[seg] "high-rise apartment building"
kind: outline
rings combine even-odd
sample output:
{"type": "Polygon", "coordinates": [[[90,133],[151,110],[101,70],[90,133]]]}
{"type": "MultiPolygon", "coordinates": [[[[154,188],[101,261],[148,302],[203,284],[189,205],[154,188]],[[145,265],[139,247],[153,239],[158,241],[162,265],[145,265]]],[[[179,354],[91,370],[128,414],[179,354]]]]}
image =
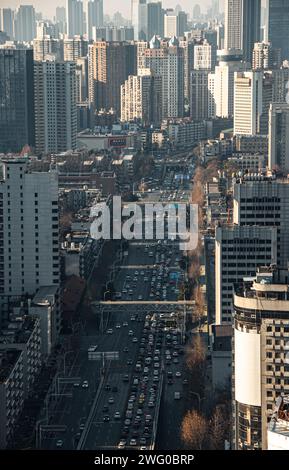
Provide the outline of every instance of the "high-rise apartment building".
{"type": "Polygon", "coordinates": [[[85,22],[84,17],[83,4],[82,0],[66,0],[66,16],[67,34],[70,38],[76,35],[83,35],[85,31],[85,22]]]}
{"type": "Polygon", "coordinates": [[[162,77],[157,75],[149,69],[144,69],[140,71],[140,75],[134,76],[129,76],[125,83],[121,87],[121,120],[125,122],[139,120],[146,126],[152,125],[159,126],[162,119],[162,77]]]}
{"type": "Polygon", "coordinates": [[[6,32],[10,39],[11,40],[15,39],[14,38],[15,33],[14,28],[14,12],[15,11],[10,8],[4,8],[0,9],[0,29],[5,32],[6,32]]]}
{"type": "Polygon", "coordinates": [[[163,90],[162,94],[163,102],[163,117],[183,117],[184,113],[184,61],[183,48],[180,47],[178,39],[174,36],[169,42],[165,41],[162,44],[155,35],[154,37],[150,42],[150,47],[144,51],[144,59],[145,67],[154,71],[156,75],[160,75],[162,78],[163,90]]]}
{"type": "Polygon", "coordinates": [[[103,6],[103,0],[88,0],[87,5],[87,13],[86,11],[87,19],[87,30],[88,40],[94,39],[93,34],[93,28],[98,28],[103,26],[104,19],[103,6]]]}
{"type": "Polygon", "coordinates": [[[97,41],[89,46],[89,101],[97,110],[105,109],[107,110],[114,109],[119,117],[121,110],[120,95],[120,87],[130,75],[136,75],[136,45],[124,42],[113,42],[97,41]]]}
{"type": "Polygon", "coordinates": [[[63,44],[63,51],[64,61],[75,61],[80,58],[83,57],[87,56],[88,52],[88,41],[81,36],[76,35],[72,38],[68,38],[64,39],[63,44]]]}
{"type": "Polygon", "coordinates": [[[19,297],[25,294],[33,295],[42,286],[58,286],[60,281],[59,248],[59,223],[58,200],[58,179],[56,171],[42,172],[32,172],[27,166],[27,158],[8,158],[3,160],[3,180],[0,188],[1,208],[1,233],[2,237],[1,249],[0,298],[11,296],[19,297]]]}
{"type": "Polygon", "coordinates": [[[234,135],[255,135],[260,132],[260,119],[263,109],[262,95],[263,79],[263,74],[260,72],[235,72],[234,89],[234,135]]]}
{"type": "Polygon", "coordinates": [[[148,17],[147,0],[131,0],[131,21],[134,28],[134,38],[137,42],[137,40],[148,40],[147,35],[148,17]]]}
{"type": "Polygon", "coordinates": [[[21,41],[26,41],[28,42],[33,40],[36,36],[36,25],[35,10],[32,5],[20,5],[16,11],[15,16],[15,36],[16,40],[21,41]]]}
{"type": "Polygon", "coordinates": [[[285,103],[271,103],[269,113],[269,168],[272,170],[280,170],[286,174],[289,174],[289,104],[285,103]]]}
{"type": "Polygon", "coordinates": [[[252,66],[253,70],[257,70],[278,69],[281,67],[281,50],[273,48],[270,43],[260,42],[262,43],[255,43],[253,53],[253,59],[252,66]]]}
{"type": "Polygon", "coordinates": [[[148,3],[147,8],[147,40],[151,40],[155,34],[156,35],[162,38],[164,35],[164,11],[162,8],[162,1],[152,2],[148,3]]]}
{"type": "Polygon", "coordinates": [[[191,90],[190,84],[191,80],[191,73],[194,68],[194,53],[195,41],[191,40],[186,37],[178,39],[180,46],[183,50],[184,62],[184,97],[186,102],[188,103],[190,102],[191,90]]]}
{"type": "Polygon", "coordinates": [[[238,49],[243,51],[243,56],[244,60],[251,63],[254,44],[260,41],[261,27],[261,0],[225,0],[225,49],[238,49]]]}
{"type": "Polygon", "coordinates": [[[193,120],[203,120],[208,118],[209,114],[209,101],[208,103],[209,95],[209,91],[208,78],[211,70],[193,70],[191,73],[191,90],[190,115],[193,120]]]}
{"type": "Polygon", "coordinates": [[[214,71],[216,65],[217,59],[217,51],[216,46],[211,44],[205,39],[194,45],[194,70],[207,70],[214,71]]]}
{"type": "Polygon", "coordinates": [[[60,62],[53,60],[49,60],[34,63],[35,113],[35,130],[36,152],[40,154],[64,152],[64,151],[76,149],[77,124],[76,91],[76,64],[72,62],[60,62]]]}
{"type": "Polygon", "coordinates": [[[0,139],[0,152],[20,152],[25,145],[29,145],[33,147],[35,143],[34,120],[34,91],[33,68],[33,50],[29,48],[22,48],[12,45],[8,47],[0,46],[0,139]]]}
{"type": "Polygon", "coordinates": [[[267,450],[268,446],[267,437],[268,422],[274,411],[276,399],[289,391],[289,374],[288,355],[289,333],[289,300],[288,271],[280,272],[273,267],[267,267],[258,269],[255,279],[245,280],[236,287],[234,297],[234,348],[233,359],[234,379],[233,377],[235,432],[235,448],[239,450],[267,450]]]}
{"type": "Polygon", "coordinates": [[[274,49],[281,49],[281,60],[289,60],[289,46],[288,35],[289,13],[289,2],[286,0],[268,0],[268,39],[272,45],[274,49]]]}
{"type": "Polygon", "coordinates": [[[46,60],[50,57],[54,57],[58,60],[63,60],[63,40],[55,39],[47,35],[42,38],[38,38],[34,39],[33,44],[33,56],[35,61],[41,61],[46,60]]]}

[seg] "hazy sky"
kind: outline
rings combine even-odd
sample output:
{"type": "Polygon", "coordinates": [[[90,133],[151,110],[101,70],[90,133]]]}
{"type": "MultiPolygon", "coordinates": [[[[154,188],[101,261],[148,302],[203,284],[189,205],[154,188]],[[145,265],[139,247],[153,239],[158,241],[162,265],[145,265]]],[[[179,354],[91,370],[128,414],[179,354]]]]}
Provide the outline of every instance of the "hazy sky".
{"type": "MultiPolygon", "coordinates": [[[[65,0],[20,0],[0,0],[0,7],[7,7],[14,8],[21,4],[33,4],[37,11],[41,11],[50,17],[54,16],[56,6],[65,6],[65,0]]],[[[111,14],[117,11],[119,11],[129,19],[130,13],[130,8],[131,0],[104,0],[104,7],[105,13],[111,14]]],[[[204,8],[208,6],[211,2],[211,0],[163,0],[163,7],[174,7],[179,3],[182,7],[182,8],[191,13],[193,8],[194,4],[198,3],[204,8]]],[[[220,2],[222,5],[222,0],[220,2]]]]}

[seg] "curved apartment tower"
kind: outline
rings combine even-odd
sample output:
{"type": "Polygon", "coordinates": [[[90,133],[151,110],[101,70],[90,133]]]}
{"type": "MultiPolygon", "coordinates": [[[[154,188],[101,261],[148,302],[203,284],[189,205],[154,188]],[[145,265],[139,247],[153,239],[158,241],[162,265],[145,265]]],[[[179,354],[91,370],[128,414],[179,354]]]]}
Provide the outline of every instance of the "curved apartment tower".
{"type": "Polygon", "coordinates": [[[234,333],[233,384],[235,432],[235,448],[239,450],[250,450],[267,449],[267,426],[272,414],[277,397],[289,391],[289,296],[288,273],[271,267],[259,269],[255,278],[248,278],[240,285],[236,287],[234,298],[234,333]]]}

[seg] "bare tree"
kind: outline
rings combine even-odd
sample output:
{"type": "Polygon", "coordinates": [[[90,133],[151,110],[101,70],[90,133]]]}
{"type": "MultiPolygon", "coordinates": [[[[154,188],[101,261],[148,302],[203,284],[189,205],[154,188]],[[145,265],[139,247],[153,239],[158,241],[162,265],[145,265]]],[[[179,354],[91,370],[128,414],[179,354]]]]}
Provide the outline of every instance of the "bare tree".
{"type": "Polygon", "coordinates": [[[204,416],[194,410],[187,412],[184,418],[181,427],[181,438],[186,448],[196,450],[202,450],[204,447],[208,428],[208,424],[204,416]]]}
{"type": "Polygon", "coordinates": [[[224,448],[225,439],[228,437],[228,432],[230,420],[229,415],[224,405],[217,405],[214,411],[210,421],[210,427],[209,431],[210,441],[210,445],[211,449],[216,450],[223,450],[224,448]]]}

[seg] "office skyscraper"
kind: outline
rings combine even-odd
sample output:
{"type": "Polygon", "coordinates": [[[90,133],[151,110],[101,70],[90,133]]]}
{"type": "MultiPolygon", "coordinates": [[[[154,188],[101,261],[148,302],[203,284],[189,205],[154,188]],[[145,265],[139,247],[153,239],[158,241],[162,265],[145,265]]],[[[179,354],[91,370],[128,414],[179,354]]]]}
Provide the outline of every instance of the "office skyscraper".
{"type": "Polygon", "coordinates": [[[166,10],[164,18],[164,37],[169,39],[170,38],[174,36],[178,36],[178,23],[177,18],[178,18],[174,10],[172,9],[168,9],[170,10],[166,10]]]}
{"type": "Polygon", "coordinates": [[[131,0],[131,19],[132,25],[134,29],[134,40],[146,40],[147,38],[148,13],[147,4],[147,0],[131,0]]]}
{"type": "Polygon", "coordinates": [[[0,29],[5,32],[6,32],[10,39],[11,40],[15,39],[14,38],[14,12],[12,9],[8,8],[4,8],[0,9],[0,29]]]}
{"type": "Polygon", "coordinates": [[[289,104],[285,103],[274,103],[270,105],[269,118],[269,168],[273,170],[278,169],[287,174],[289,173],[289,104]]]}
{"type": "Polygon", "coordinates": [[[260,130],[260,119],[263,109],[262,94],[263,76],[262,72],[235,72],[234,89],[234,135],[256,135],[260,130]]]}
{"type": "Polygon", "coordinates": [[[34,92],[33,69],[33,49],[19,48],[12,46],[8,48],[0,46],[0,142],[0,152],[20,152],[25,145],[29,144],[32,148],[35,142],[34,123],[34,92]]]}
{"type": "Polygon", "coordinates": [[[72,37],[76,35],[83,35],[85,31],[84,30],[84,19],[83,4],[82,0],[66,0],[66,13],[67,33],[68,37],[72,37]]]}
{"type": "Polygon", "coordinates": [[[89,40],[93,39],[93,27],[98,28],[103,26],[103,0],[88,0],[87,5],[87,32],[88,38],[89,40]]]}
{"type": "Polygon", "coordinates": [[[48,61],[35,62],[34,69],[35,97],[35,131],[36,149],[37,153],[56,153],[76,149],[77,124],[76,91],[76,65],[72,62],[60,62],[53,60],[46,60],[48,61]]]}
{"type": "Polygon", "coordinates": [[[16,11],[15,18],[15,36],[16,40],[21,41],[32,41],[36,36],[36,25],[35,10],[32,5],[20,5],[16,11]]]}
{"type": "Polygon", "coordinates": [[[147,21],[148,25],[148,30],[147,39],[150,40],[152,39],[154,35],[158,36],[163,37],[164,33],[164,11],[162,8],[162,2],[160,1],[158,2],[154,2],[148,3],[147,7],[148,13],[148,17],[147,21]]]}
{"type": "Polygon", "coordinates": [[[225,0],[225,49],[238,49],[243,51],[243,59],[251,63],[254,44],[260,41],[261,27],[261,0],[225,0]]]}
{"type": "Polygon", "coordinates": [[[289,13],[289,2],[286,0],[268,0],[269,15],[268,16],[268,38],[273,48],[277,49],[281,49],[281,56],[282,60],[289,60],[289,44],[288,35],[289,13]]]}

